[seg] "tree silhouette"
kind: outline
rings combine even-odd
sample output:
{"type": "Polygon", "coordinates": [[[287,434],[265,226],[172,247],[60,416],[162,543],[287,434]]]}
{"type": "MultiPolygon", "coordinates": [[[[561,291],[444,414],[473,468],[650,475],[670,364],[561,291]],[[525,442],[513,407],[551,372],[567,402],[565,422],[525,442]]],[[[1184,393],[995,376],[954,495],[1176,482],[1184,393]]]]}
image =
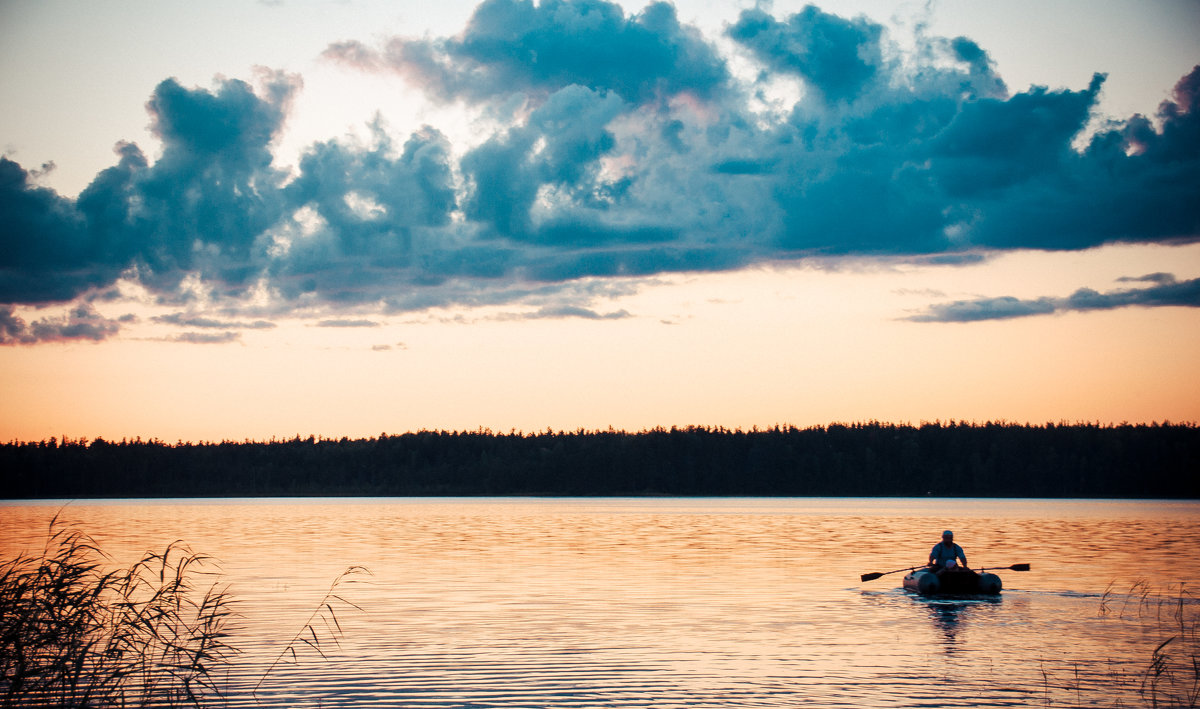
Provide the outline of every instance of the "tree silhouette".
{"type": "Polygon", "coordinates": [[[1092,424],[926,423],[918,426],[868,422],[807,428],[781,427],[748,431],[701,427],[657,428],[634,433],[615,430],[497,434],[490,431],[424,431],[362,439],[306,437],[262,442],[180,442],[70,439],[0,444],[0,481],[6,498],[389,495],[394,496],[494,495],[932,496],[1200,498],[1194,462],[1200,458],[1200,429],[1195,424],[1101,425],[1092,424]]]}

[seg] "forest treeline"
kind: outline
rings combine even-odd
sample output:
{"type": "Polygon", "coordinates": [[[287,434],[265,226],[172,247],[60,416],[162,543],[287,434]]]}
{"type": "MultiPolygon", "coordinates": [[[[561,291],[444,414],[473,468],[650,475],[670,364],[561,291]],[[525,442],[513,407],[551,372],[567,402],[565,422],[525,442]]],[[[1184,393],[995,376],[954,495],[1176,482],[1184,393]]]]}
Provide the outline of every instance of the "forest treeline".
{"type": "Polygon", "coordinates": [[[750,431],[695,427],[624,432],[615,430],[502,434],[489,431],[423,431],[364,439],[297,438],[264,442],[170,443],[159,441],[56,440],[0,444],[1,497],[12,499],[118,497],[296,496],[653,495],[712,496],[926,496],[1200,498],[1200,429],[1195,424],[1107,425],[1077,424],[1047,425],[928,423],[917,426],[873,422],[810,428],[781,427],[750,431]]]}

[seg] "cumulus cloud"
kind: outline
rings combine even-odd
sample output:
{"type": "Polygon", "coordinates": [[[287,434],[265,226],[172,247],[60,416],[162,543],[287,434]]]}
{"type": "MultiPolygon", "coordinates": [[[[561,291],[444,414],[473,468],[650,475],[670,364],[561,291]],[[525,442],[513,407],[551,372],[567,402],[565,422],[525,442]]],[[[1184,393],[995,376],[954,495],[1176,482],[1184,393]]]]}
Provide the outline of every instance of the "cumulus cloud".
{"type": "Polygon", "coordinates": [[[0,222],[4,227],[0,232],[0,302],[41,303],[69,300],[89,288],[103,285],[115,279],[121,269],[110,259],[104,259],[96,252],[103,251],[89,232],[87,221],[74,202],[36,184],[35,175],[7,157],[0,157],[0,222]]]}
{"type": "MultiPolygon", "coordinates": [[[[397,313],[438,307],[508,305],[586,317],[608,293],[593,284],[670,272],[730,270],[757,263],[813,258],[899,258],[953,266],[1008,249],[1084,249],[1114,243],[1195,242],[1200,231],[1200,66],[1183,77],[1155,115],[1110,122],[1086,137],[1105,78],[1098,73],[1084,87],[1008,89],[985,48],[968,38],[917,35],[915,48],[902,49],[877,22],[833,15],[811,6],[786,17],[753,8],[731,19],[724,38],[758,69],[753,79],[738,79],[716,41],[680,20],[672,6],[654,2],[632,15],[608,0],[486,0],[455,36],[338,42],[324,53],[355,71],[394,73],[436,101],[469,103],[498,120],[495,129],[469,146],[455,146],[437,126],[424,126],[402,137],[377,120],[367,141],[339,137],[307,146],[291,173],[276,168],[273,152],[301,79],[265,70],[252,83],[222,78],[206,89],[167,79],[154,88],[147,106],[161,156],[154,161],[135,143],[118,143],[115,162],[73,200],[39,185],[39,172],[0,157],[0,288],[5,342],[31,341],[32,326],[16,325],[12,307],[77,302],[122,280],[138,282],[160,301],[194,312],[198,283],[214,312],[245,314],[172,324],[233,332],[265,313],[300,311],[339,321],[338,312],[397,313]],[[800,87],[791,105],[763,110],[763,88],[780,80],[800,87]]],[[[937,306],[927,320],[1007,318],[1135,296],[1080,293],[1074,306],[1056,301],[998,299],[937,306]]],[[[1185,285],[1149,282],[1139,306],[1159,305],[1150,291],[1185,285]]]]}
{"type": "Polygon", "coordinates": [[[386,68],[398,72],[440,100],[482,101],[516,92],[550,94],[569,86],[582,86],[595,91],[615,93],[627,101],[640,104],[683,93],[709,97],[719,92],[730,78],[724,60],[696,29],[680,23],[672,4],[653,1],[641,12],[627,17],[620,5],[602,0],[486,0],[477,7],[463,32],[455,37],[428,39],[392,38],[382,49],[373,49],[353,40],[331,44],[325,56],[367,69],[386,68]]]}
{"type": "Polygon", "coordinates": [[[811,5],[781,22],[761,9],[743,11],[738,20],[729,30],[729,35],[747,48],[769,68],[776,71],[800,76],[825,99],[832,101],[853,101],[868,87],[883,76],[882,27],[863,18],[847,19],[826,13],[811,5]]]}
{"type": "Polygon", "coordinates": [[[120,330],[121,320],[104,317],[89,304],[80,304],[61,316],[42,318],[29,323],[15,314],[12,306],[0,306],[0,345],[13,345],[77,341],[101,342],[116,334],[120,330]]]}

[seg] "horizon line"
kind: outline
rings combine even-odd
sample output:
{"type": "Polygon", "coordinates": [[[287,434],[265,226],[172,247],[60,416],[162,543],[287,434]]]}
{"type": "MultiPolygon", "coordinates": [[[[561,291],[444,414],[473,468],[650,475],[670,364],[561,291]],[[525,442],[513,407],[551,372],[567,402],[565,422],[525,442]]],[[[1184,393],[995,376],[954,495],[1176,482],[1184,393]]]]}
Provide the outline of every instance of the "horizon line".
{"type": "Polygon", "coordinates": [[[156,445],[171,448],[189,446],[238,445],[269,445],[307,442],[312,443],[366,442],[423,434],[528,438],[567,436],[624,435],[636,436],[659,433],[696,432],[736,435],[805,432],[827,432],[832,429],[886,428],[905,429],[938,428],[981,428],[998,427],[1035,429],[1074,428],[1112,429],[1125,428],[1179,428],[1194,429],[1200,427],[1200,421],[1173,421],[1169,420],[1105,422],[1061,419],[1039,423],[1010,421],[1003,418],[984,420],[945,419],[923,420],[915,424],[910,421],[887,421],[875,419],[854,421],[839,421],[803,426],[787,423],[779,423],[765,427],[754,425],[749,428],[694,424],[665,426],[661,425],[638,430],[620,429],[610,426],[606,429],[579,427],[571,430],[550,428],[528,431],[514,427],[505,432],[481,425],[474,429],[424,428],[399,432],[383,431],[376,436],[329,436],[313,433],[263,439],[178,439],[172,443],[158,437],[122,437],[119,441],[102,436],[73,438],[67,435],[31,440],[10,439],[0,443],[2,447],[14,447],[48,445],[59,447],[91,447],[95,445],[156,445]]]}

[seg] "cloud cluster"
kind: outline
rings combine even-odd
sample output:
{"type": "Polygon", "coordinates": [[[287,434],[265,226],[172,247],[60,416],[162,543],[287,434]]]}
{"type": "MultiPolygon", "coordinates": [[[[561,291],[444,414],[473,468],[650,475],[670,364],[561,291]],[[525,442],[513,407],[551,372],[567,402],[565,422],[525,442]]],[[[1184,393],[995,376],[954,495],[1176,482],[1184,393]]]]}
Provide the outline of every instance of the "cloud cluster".
{"type": "Polygon", "coordinates": [[[1160,307],[1167,306],[1200,307],[1200,279],[1178,281],[1171,274],[1152,274],[1141,278],[1127,278],[1122,281],[1147,281],[1155,284],[1144,288],[1122,289],[1101,293],[1093,289],[1080,289],[1065,298],[1044,297],[1033,299],[1021,299],[1010,297],[981,298],[972,300],[962,300],[934,305],[908,319],[918,322],[973,322],[987,320],[1000,320],[1067,312],[1082,312],[1130,307],[1160,307]]]}
{"type": "Polygon", "coordinates": [[[545,97],[571,85],[605,93],[613,92],[638,105],[655,102],[684,92],[708,99],[718,94],[730,80],[726,62],[696,29],[680,23],[672,4],[652,1],[642,12],[627,17],[620,5],[606,0],[542,0],[538,5],[528,0],[485,0],[476,9],[463,32],[455,37],[428,39],[393,38],[378,50],[354,41],[332,44],[325,54],[370,69],[385,68],[396,71],[440,101],[504,99],[517,91],[545,97]]]}
{"type": "Polygon", "coordinates": [[[12,306],[0,306],[0,345],[31,344],[48,342],[91,341],[96,342],[104,340],[118,332],[123,320],[104,317],[88,304],[82,304],[72,308],[62,316],[42,318],[29,323],[15,314],[12,306]]]}
{"type": "MultiPolygon", "coordinates": [[[[325,55],[355,71],[390,72],[440,102],[469,104],[497,118],[499,128],[472,147],[456,149],[435,126],[399,138],[375,124],[370,142],[336,139],[310,145],[292,173],[275,168],[272,151],[302,80],[278,72],[259,76],[259,86],[225,78],[206,90],[163,80],[146,105],[163,152],[153,163],[136,144],[118,144],[116,161],[73,200],[38,185],[36,172],[0,157],[0,300],[4,343],[40,341],[10,307],[67,302],[109,287],[119,278],[137,280],[166,303],[187,301],[186,284],[200,280],[229,313],[250,299],[278,310],[398,312],[440,306],[523,302],[539,308],[533,317],[597,316],[583,292],[615,277],[732,269],[759,262],[846,255],[960,261],[1007,249],[1083,249],[1105,244],[1195,241],[1200,229],[1200,66],[1184,77],[1156,114],[1108,123],[1080,144],[1103,86],[1102,74],[1080,89],[1033,87],[1012,94],[983,48],[967,38],[918,36],[916,50],[903,54],[882,26],[863,18],[839,18],[812,5],[787,18],[747,9],[727,25],[725,39],[759,69],[752,79],[737,78],[715,40],[679,20],[672,5],[656,1],[632,16],[608,0],[485,0],[458,36],[331,44],[325,55]],[[783,107],[764,108],[770,86],[790,86],[795,99],[783,107]]],[[[1003,299],[942,305],[917,319],[964,320],[1059,310],[1169,304],[1195,306],[1194,287],[1185,281],[1107,295],[1082,291],[1064,302],[1003,299]]],[[[60,323],[61,331],[82,333],[95,318],[81,311],[60,323]]]]}

